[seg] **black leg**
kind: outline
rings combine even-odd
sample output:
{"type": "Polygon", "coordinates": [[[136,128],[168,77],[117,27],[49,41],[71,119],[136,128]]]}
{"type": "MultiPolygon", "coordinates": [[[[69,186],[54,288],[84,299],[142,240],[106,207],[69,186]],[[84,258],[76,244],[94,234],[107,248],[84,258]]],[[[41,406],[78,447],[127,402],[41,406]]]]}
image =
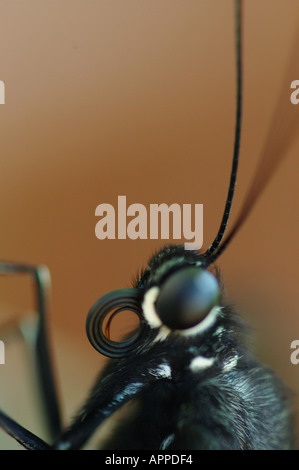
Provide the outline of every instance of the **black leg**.
{"type": "Polygon", "coordinates": [[[109,363],[96,382],[85,404],[70,427],[66,430],[63,433],[53,446],[59,450],[76,450],[81,448],[104,421],[127,402],[134,398],[145,391],[158,381],[162,380],[167,382],[169,377],[168,366],[163,364],[163,360],[160,356],[154,357],[143,355],[129,355],[127,358],[119,359],[109,363]]]}
{"type": "Polygon", "coordinates": [[[0,427],[4,430],[10,435],[18,442],[24,447],[29,450],[51,450],[51,447],[31,432],[27,430],[5,414],[4,412],[0,411],[0,427]]]}
{"type": "Polygon", "coordinates": [[[34,347],[34,355],[36,359],[37,374],[40,388],[41,388],[46,418],[48,425],[49,431],[53,438],[57,437],[61,430],[61,420],[55,383],[51,358],[50,354],[47,330],[47,297],[49,293],[50,283],[50,275],[46,266],[34,266],[9,262],[0,261],[0,274],[6,275],[13,274],[26,273],[32,276],[34,283],[36,302],[36,307],[38,314],[38,319],[37,332],[34,347]]]}

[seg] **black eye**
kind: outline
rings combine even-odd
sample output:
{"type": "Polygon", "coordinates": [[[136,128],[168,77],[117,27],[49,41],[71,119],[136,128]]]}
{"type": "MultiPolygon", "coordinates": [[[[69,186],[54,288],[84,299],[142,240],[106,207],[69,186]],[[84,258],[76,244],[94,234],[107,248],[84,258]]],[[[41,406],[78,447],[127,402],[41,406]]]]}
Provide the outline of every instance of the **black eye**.
{"type": "Polygon", "coordinates": [[[185,329],[193,327],[203,320],[217,302],[219,298],[219,286],[216,278],[209,271],[195,267],[188,267],[177,271],[166,279],[160,288],[160,292],[155,305],[157,313],[164,325],[172,329],[185,329]]]}

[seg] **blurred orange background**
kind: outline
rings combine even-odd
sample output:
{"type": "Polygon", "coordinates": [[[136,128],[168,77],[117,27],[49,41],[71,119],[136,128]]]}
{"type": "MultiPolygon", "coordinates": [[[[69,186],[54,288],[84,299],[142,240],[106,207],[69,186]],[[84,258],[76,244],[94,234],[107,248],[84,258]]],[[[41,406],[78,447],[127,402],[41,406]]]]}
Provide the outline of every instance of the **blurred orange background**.
{"type": "MultiPolygon", "coordinates": [[[[204,204],[204,248],[208,247],[216,234],[222,216],[229,179],[234,137],[235,107],[235,47],[233,2],[199,0],[125,1],[62,0],[21,2],[12,0],[0,4],[0,79],[5,82],[6,103],[0,107],[1,132],[0,211],[0,252],[3,259],[48,265],[52,276],[52,293],[50,318],[51,336],[65,423],[69,420],[84,399],[103,360],[90,345],[85,334],[86,315],[94,301],[109,290],[130,286],[135,274],[164,242],[153,240],[98,240],[95,236],[95,208],[102,203],[117,205],[117,195],[126,195],[128,205],[136,202],[146,205],[155,203],[204,204]]],[[[299,337],[298,290],[298,138],[287,152],[286,157],[252,213],[230,246],[218,261],[226,281],[227,297],[232,300],[254,331],[254,347],[260,360],[269,364],[295,393],[299,394],[299,367],[290,363],[290,343],[299,337]]],[[[244,3],[244,107],[241,154],[236,195],[231,221],[236,217],[262,151],[299,23],[299,4],[290,0],[252,0],[244,3]]],[[[6,365],[0,365],[0,406],[35,433],[44,436],[30,385],[30,372],[22,347],[9,332],[0,330],[6,347],[6,365]]],[[[0,319],[34,308],[30,280],[23,277],[5,278],[0,279],[0,319]]],[[[14,443],[1,432],[0,448],[14,448],[14,443]]],[[[299,401],[295,396],[295,407],[299,413],[299,401]]]]}

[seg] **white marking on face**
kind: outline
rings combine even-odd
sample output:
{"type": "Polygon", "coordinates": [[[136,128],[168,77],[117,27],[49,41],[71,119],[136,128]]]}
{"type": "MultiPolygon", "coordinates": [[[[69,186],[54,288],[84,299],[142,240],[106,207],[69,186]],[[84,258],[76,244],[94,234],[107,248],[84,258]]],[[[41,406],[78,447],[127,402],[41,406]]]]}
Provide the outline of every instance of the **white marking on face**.
{"type": "Polygon", "coordinates": [[[159,288],[156,286],[148,290],[145,295],[144,298],[142,305],[142,309],[146,320],[151,328],[156,328],[161,327],[162,323],[156,312],[155,306],[154,305],[156,301],[159,294],[159,288]]]}
{"type": "Polygon", "coordinates": [[[171,434],[165,438],[162,442],[161,447],[160,445],[160,450],[164,450],[170,445],[173,440],[174,440],[175,436],[174,434],[171,434]]]}
{"type": "Polygon", "coordinates": [[[192,371],[192,372],[196,372],[201,371],[207,368],[212,366],[215,360],[215,358],[208,358],[201,356],[197,356],[191,361],[190,366],[189,366],[192,371]]]}
{"type": "Polygon", "coordinates": [[[200,322],[196,325],[192,327],[187,329],[177,330],[172,330],[163,324],[156,312],[155,305],[154,305],[158,297],[159,293],[159,288],[156,286],[148,290],[145,295],[142,305],[144,316],[148,323],[151,328],[159,328],[159,332],[154,341],[162,341],[166,339],[170,333],[174,333],[186,337],[195,335],[204,331],[208,329],[215,323],[216,319],[221,312],[222,308],[218,306],[213,307],[206,317],[200,322]]]}
{"type": "Polygon", "coordinates": [[[235,368],[238,363],[239,357],[240,356],[236,355],[235,356],[230,358],[229,360],[224,363],[223,370],[225,372],[227,372],[235,368]]]}
{"type": "Polygon", "coordinates": [[[159,332],[155,339],[154,338],[154,342],[161,341],[165,340],[172,331],[167,327],[163,325],[160,328],[159,332]]]}

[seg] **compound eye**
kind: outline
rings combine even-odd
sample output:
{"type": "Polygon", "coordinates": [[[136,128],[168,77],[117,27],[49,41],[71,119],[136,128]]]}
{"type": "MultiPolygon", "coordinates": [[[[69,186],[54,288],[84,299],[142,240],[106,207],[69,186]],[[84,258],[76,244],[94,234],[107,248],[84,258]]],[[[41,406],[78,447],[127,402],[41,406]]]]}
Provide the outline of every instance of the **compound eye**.
{"type": "Polygon", "coordinates": [[[186,267],[175,272],[167,278],[162,285],[157,299],[155,305],[157,313],[163,324],[171,329],[180,330],[191,328],[202,321],[216,304],[219,298],[219,285],[215,276],[208,271],[197,267],[186,267]]]}

